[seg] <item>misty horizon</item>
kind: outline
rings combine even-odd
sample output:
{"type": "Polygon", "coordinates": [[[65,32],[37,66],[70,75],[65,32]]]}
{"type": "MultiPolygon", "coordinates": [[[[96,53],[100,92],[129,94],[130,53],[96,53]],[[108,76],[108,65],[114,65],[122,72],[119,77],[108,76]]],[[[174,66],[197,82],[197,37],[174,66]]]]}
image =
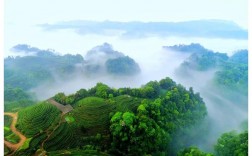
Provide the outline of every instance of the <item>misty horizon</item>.
{"type": "Polygon", "coordinates": [[[165,0],[151,1],[121,1],[111,0],[103,1],[95,0],[88,2],[80,0],[73,1],[51,0],[38,1],[28,0],[17,1],[9,0],[4,3],[4,88],[4,155],[146,155],[164,155],[175,156],[196,155],[205,156],[248,155],[248,77],[249,37],[247,0],[230,2],[215,0],[194,0],[186,1],[182,0],[170,1],[165,0]]]}

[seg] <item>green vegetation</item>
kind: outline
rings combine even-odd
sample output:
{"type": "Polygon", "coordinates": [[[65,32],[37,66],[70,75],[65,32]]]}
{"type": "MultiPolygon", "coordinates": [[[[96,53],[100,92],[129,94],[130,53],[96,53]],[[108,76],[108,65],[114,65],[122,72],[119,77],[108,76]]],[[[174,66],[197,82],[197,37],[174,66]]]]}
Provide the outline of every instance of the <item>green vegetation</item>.
{"type": "Polygon", "coordinates": [[[28,138],[20,148],[19,150],[24,150],[29,148],[30,142],[32,139],[33,138],[28,138]]]}
{"type": "Polygon", "coordinates": [[[89,156],[109,156],[109,154],[102,152],[101,152],[97,150],[93,150],[77,149],[71,149],[69,150],[62,150],[58,151],[48,152],[48,156],[84,156],[82,155],[89,156]]]}
{"type": "Polygon", "coordinates": [[[215,75],[214,81],[222,90],[229,91],[235,91],[247,96],[248,94],[248,51],[246,50],[240,50],[231,56],[227,62],[221,66],[221,70],[216,72],[215,75]]]}
{"type": "Polygon", "coordinates": [[[57,94],[53,97],[53,99],[61,104],[65,105],[67,104],[71,104],[71,105],[75,103],[81,99],[85,98],[85,97],[89,96],[89,94],[87,90],[85,89],[81,89],[74,94],[67,96],[63,93],[62,92],[57,94]]]}
{"type": "MultiPolygon", "coordinates": [[[[23,109],[18,112],[18,122],[16,126],[23,134],[30,138],[16,153],[18,155],[31,155],[31,153],[45,153],[49,155],[128,155],[165,155],[192,156],[196,155],[201,156],[212,156],[212,154],[203,152],[196,147],[188,147],[186,141],[180,140],[181,136],[190,135],[193,128],[199,127],[207,114],[205,103],[198,93],[194,93],[193,89],[186,90],[182,85],[177,84],[168,77],[159,81],[152,81],[144,85],[140,88],[121,88],[117,89],[111,88],[105,84],[99,83],[94,87],[88,90],[82,89],[73,94],[67,96],[63,93],[59,93],[53,97],[54,99],[65,104],[71,104],[74,109],[66,114],[60,116],[60,111],[53,105],[47,102],[43,102],[23,109]]],[[[223,149],[223,144],[229,144],[224,146],[235,151],[234,153],[242,153],[246,152],[245,135],[233,135],[227,139],[220,138],[216,147],[217,153],[222,153],[229,150],[223,149]],[[230,141],[236,145],[230,145],[230,141]]],[[[9,122],[7,116],[5,125],[8,129],[9,122]]]]}
{"type": "Polygon", "coordinates": [[[75,121],[74,117],[70,116],[66,116],[65,119],[68,123],[70,123],[75,122],[75,121]]]}
{"type": "Polygon", "coordinates": [[[30,156],[34,154],[39,147],[40,149],[40,144],[41,144],[43,140],[45,140],[47,136],[46,133],[41,133],[39,134],[38,134],[32,137],[33,138],[29,138],[29,139],[25,144],[27,145],[24,145],[25,147],[25,148],[22,146],[15,154],[16,155],[23,155],[30,156]],[[27,146],[29,147],[27,148],[26,148],[27,146]],[[29,144],[29,146],[28,145],[29,144]]]}
{"type": "Polygon", "coordinates": [[[196,147],[188,147],[190,148],[186,148],[178,153],[177,156],[213,156],[213,154],[209,153],[202,152],[201,150],[196,147]]]}
{"type": "Polygon", "coordinates": [[[177,84],[169,78],[158,81],[152,81],[140,88],[127,88],[113,89],[104,84],[99,83],[94,87],[88,90],[81,90],[72,95],[66,96],[62,92],[53,98],[59,102],[66,103],[67,99],[72,98],[70,103],[74,106],[74,110],[70,112],[66,115],[66,119],[80,137],[78,145],[91,145],[98,149],[108,150],[113,154],[117,155],[126,154],[138,154],[142,153],[149,154],[172,154],[185,145],[176,141],[176,138],[180,135],[191,129],[195,125],[200,124],[206,115],[206,109],[203,101],[198,94],[195,94],[191,87],[188,92],[183,86],[177,84]],[[74,121],[72,123],[68,117],[73,117],[74,121]],[[176,144],[177,148],[173,148],[173,144],[176,144]],[[107,135],[111,135],[111,139],[107,135]],[[85,97],[81,99],[80,97],[85,97]]]}
{"type": "Polygon", "coordinates": [[[6,155],[10,154],[11,150],[6,146],[4,144],[4,155],[6,155]]]}
{"type": "Polygon", "coordinates": [[[36,102],[32,100],[21,100],[17,101],[11,101],[13,102],[8,101],[4,101],[4,106],[5,104],[4,111],[7,112],[16,112],[24,108],[35,104],[36,102]]]}
{"type": "Polygon", "coordinates": [[[71,125],[70,127],[68,123],[64,122],[56,129],[45,143],[44,148],[45,150],[50,151],[62,149],[65,149],[73,147],[77,143],[77,139],[73,133],[73,131],[71,125]]]}
{"type": "Polygon", "coordinates": [[[243,49],[245,50],[240,50],[235,52],[229,59],[231,62],[240,63],[248,64],[248,50],[243,49]]]}
{"type": "Polygon", "coordinates": [[[112,143],[112,147],[111,152],[115,154],[116,155],[134,154],[139,155],[143,154],[154,153],[158,154],[163,153],[164,147],[167,143],[169,139],[169,135],[162,129],[161,129],[157,123],[147,116],[140,114],[142,115],[135,116],[134,113],[127,112],[123,113],[121,112],[117,112],[111,119],[111,125],[110,127],[113,138],[112,143]],[[152,145],[155,144],[155,146],[152,145]]]}
{"type": "Polygon", "coordinates": [[[75,106],[74,110],[69,113],[75,120],[76,121],[72,124],[76,124],[76,126],[81,127],[82,131],[87,132],[87,130],[89,135],[94,131],[94,134],[99,133],[104,133],[104,130],[108,129],[109,125],[110,118],[110,114],[117,111],[122,111],[124,112],[129,110],[131,111],[135,111],[137,106],[140,102],[140,99],[136,99],[132,97],[121,95],[123,96],[118,96],[114,98],[108,99],[103,99],[99,97],[88,97],[81,100],[76,103],[76,108],[75,106]]]}
{"type": "MultiPolygon", "coordinates": [[[[4,96],[5,111],[18,112],[17,129],[28,138],[23,145],[16,151],[14,155],[32,155],[36,154],[47,155],[155,155],[202,156],[212,156],[213,154],[204,152],[188,143],[190,139],[198,139],[203,134],[196,134],[201,128],[207,113],[205,104],[199,93],[195,93],[192,88],[187,89],[181,85],[175,83],[171,78],[166,78],[159,81],[151,81],[139,88],[110,88],[107,84],[99,83],[89,89],[81,89],[72,95],[66,95],[62,91],[51,98],[63,105],[70,104],[74,109],[64,114],[55,106],[46,101],[36,104],[34,95],[27,93],[30,89],[44,83],[55,81],[55,75],[65,80],[70,79],[77,68],[76,64],[83,63],[84,59],[79,55],[56,55],[52,50],[42,50],[25,45],[19,45],[14,48],[20,51],[24,48],[27,53],[35,54],[33,56],[17,57],[9,57],[5,59],[5,83],[4,96]],[[197,132],[193,131],[198,128],[197,132]]],[[[237,91],[247,96],[248,74],[247,50],[240,51],[230,57],[224,54],[208,50],[198,44],[192,44],[188,46],[184,45],[169,47],[192,55],[183,63],[182,68],[203,71],[218,69],[213,80],[214,86],[218,87],[218,91],[228,94],[228,90],[237,91]]],[[[113,75],[132,75],[141,72],[138,64],[131,58],[113,50],[110,45],[105,45],[92,50],[100,54],[100,51],[106,55],[104,63],[107,72],[113,75]]],[[[227,155],[248,156],[248,131],[238,134],[234,132],[222,134],[215,146],[215,152],[217,156],[227,155]]],[[[8,116],[4,116],[4,139],[17,144],[20,138],[10,130],[12,119],[8,116]]],[[[93,67],[101,69],[99,64],[88,64],[84,66],[94,71],[93,67]]],[[[247,121],[243,121],[242,128],[247,130],[247,121]]],[[[11,153],[11,150],[5,147],[5,154],[11,153]]],[[[91,50],[89,57],[95,56],[91,50]]]]}
{"type": "Polygon", "coordinates": [[[4,125],[4,131],[10,131],[10,128],[9,127],[5,127],[4,125]]]}
{"type": "Polygon", "coordinates": [[[228,58],[227,54],[221,53],[216,52],[216,53],[209,51],[211,52],[193,53],[188,59],[188,60],[183,63],[182,66],[186,68],[191,69],[202,71],[204,71],[218,67],[223,64],[228,60],[228,58]]]}
{"type": "Polygon", "coordinates": [[[11,133],[11,134],[7,136],[5,136],[5,139],[10,142],[15,144],[19,142],[20,139],[19,136],[18,136],[12,132],[11,133]]]}
{"type": "Polygon", "coordinates": [[[6,137],[12,134],[12,130],[11,132],[10,128],[12,121],[12,117],[5,115],[4,118],[4,137],[6,137]]]}
{"type": "Polygon", "coordinates": [[[34,104],[35,103],[34,100],[30,94],[26,93],[23,89],[19,88],[14,88],[9,86],[5,86],[4,89],[4,102],[5,108],[4,106],[5,112],[16,112],[23,108],[34,104]]]}
{"type": "Polygon", "coordinates": [[[5,86],[9,86],[15,88],[17,87],[22,89],[27,90],[33,87],[35,87],[42,83],[54,80],[53,73],[61,77],[66,77],[73,72],[75,68],[75,64],[83,62],[83,57],[80,55],[73,55],[67,54],[62,56],[56,55],[54,51],[48,50],[41,50],[37,48],[26,45],[18,45],[12,48],[15,49],[13,50],[31,52],[35,50],[37,53],[33,56],[15,57],[11,57],[5,58],[4,63],[4,82],[5,86]]]}
{"type": "Polygon", "coordinates": [[[136,74],[140,72],[140,68],[139,66],[134,60],[127,56],[123,57],[121,57],[113,59],[110,59],[106,61],[106,68],[108,72],[112,74],[123,75],[132,75],[136,74]]]}
{"type": "Polygon", "coordinates": [[[102,133],[106,130],[109,125],[109,113],[113,111],[115,109],[115,105],[110,104],[108,101],[101,98],[95,97],[87,97],[77,102],[77,105],[74,110],[69,113],[75,120],[74,124],[81,130],[81,133],[88,135],[95,135],[98,133],[102,133]]]}
{"type": "Polygon", "coordinates": [[[12,117],[8,116],[9,115],[4,115],[4,126],[6,127],[10,127],[10,126],[12,122],[12,117]]]}
{"type": "Polygon", "coordinates": [[[111,118],[111,132],[113,136],[112,149],[115,154],[130,154],[135,153],[139,154],[143,153],[148,154],[157,154],[159,155],[163,153],[170,154],[174,153],[177,149],[173,148],[171,144],[169,149],[167,147],[169,143],[176,144],[177,148],[185,146],[182,144],[178,144],[175,138],[181,133],[185,133],[184,129],[188,129],[194,125],[198,124],[203,119],[206,114],[206,109],[202,100],[198,94],[194,94],[192,89],[186,92],[185,88],[180,85],[174,85],[169,79],[161,80],[163,88],[162,89],[173,88],[168,91],[162,97],[158,96],[160,92],[161,86],[153,84],[160,84],[157,82],[151,82],[144,86],[140,95],[149,97],[154,100],[142,100],[135,114],[128,112],[124,113],[118,112],[111,118]],[[147,85],[154,94],[145,94],[145,89],[147,85]],[[159,86],[156,89],[150,86],[159,86]]]}
{"type": "MultiPolygon", "coordinates": [[[[197,45],[192,44],[190,45],[182,45],[170,47],[172,49],[178,50],[184,52],[192,52],[191,56],[185,61],[181,65],[180,69],[178,72],[184,74],[181,76],[186,76],[187,71],[193,70],[200,71],[206,71],[212,69],[217,69],[217,70],[212,81],[214,86],[220,90],[220,93],[225,92],[230,92],[235,91],[241,93],[247,97],[248,91],[248,51],[244,50],[236,51],[233,55],[229,57],[224,53],[215,52],[208,50],[204,49],[204,47],[197,45]]],[[[227,93],[229,97],[231,93],[227,93]]]]}
{"type": "Polygon", "coordinates": [[[24,134],[29,137],[31,137],[36,134],[44,131],[50,126],[57,120],[59,119],[60,111],[54,106],[48,103],[44,102],[25,108],[18,112],[18,119],[16,127],[24,134]]]}
{"type": "Polygon", "coordinates": [[[7,85],[4,89],[4,100],[7,101],[16,101],[28,99],[32,98],[30,97],[31,96],[26,93],[26,91],[25,93],[23,89],[19,88],[15,88],[8,86],[7,85]]]}
{"type": "Polygon", "coordinates": [[[234,91],[234,90],[243,94],[246,95],[248,94],[248,64],[229,63],[228,63],[224,65],[221,71],[216,72],[214,82],[215,80],[216,85],[223,89],[228,90],[234,91]]]}
{"type": "Polygon", "coordinates": [[[113,49],[113,48],[110,44],[106,43],[103,44],[95,47],[88,51],[85,57],[84,68],[85,73],[89,75],[95,74],[98,75],[101,73],[110,74],[110,75],[127,76],[138,74],[140,71],[139,65],[131,58],[129,56],[125,56],[124,54],[113,49]]]}
{"type": "MultiPolygon", "coordinates": [[[[248,131],[244,131],[244,132],[238,134],[236,131],[232,131],[227,133],[222,134],[220,138],[217,140],[217,144],[214,146],[215,150],[214,155],[219,156],[248,156],[248,131]]],[[[189,147],[182,150],[178,152],[177,156],[213,156],[213,154],[211,153],[206,153],[202,151],[196,147],[192,146],[194,147],[189,147]]]]}
{"type": "Polygon", "coordinates": [[[238,134],[234,131],[231,131],[233,132],[225,133],[219,138],[217,143],[215,146],[216,155],[219,156],[247,156],[248,154],[248,131],[246,131],[242,133],[238,134]]]}
{"type": "Polygon", "coordinates": [[[198,43],[191,43],[190,45],[186,45],[182,44],[171,46],[165,46],[162,48],[172,50],[185,53],[199,53],[210,52],[214,52],[205,48],[201,45],[198,43]]]}

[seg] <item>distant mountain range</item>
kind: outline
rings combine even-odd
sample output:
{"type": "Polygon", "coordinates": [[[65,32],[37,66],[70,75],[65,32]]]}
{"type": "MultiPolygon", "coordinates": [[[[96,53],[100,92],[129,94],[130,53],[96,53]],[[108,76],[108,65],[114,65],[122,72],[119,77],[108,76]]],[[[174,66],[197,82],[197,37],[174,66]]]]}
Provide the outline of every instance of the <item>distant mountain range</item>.
{"type": "Polygon", "coordinates": [[[164,49],[169,50],[175,51],[181,53],[186,53],[190,55],[180,66],[177,70],[177,74],[183,77],[190,77],[190,71],[200,71],[202,72],[210,70],[216,70],[213,80],[214,86],[216,86],[220,89],[225,89],[225,92],[232,90],[238,91],[243,94],[247,96],[248,88],[248,50],[244,49],[236,51],[233,55],[229,57],[226,53],[216,52],[205,48],[201,45],[197,43],[191,43],[193,44],[185,45],[183,44],[171,46],[163,46],[164,49]]]}
{"type": "Polygon", "coordinates": [[[248,39],[248,31],[242,28],[235,23],[230,21],[220,20],[199,20],[179,22],[141,22],[137,21],[131,22],[102,21],[103,22],[95,21],[78,20],[74,21],[59,22],[52,24],[42,24],[38,26],[46,30],[73,29],[79,34],[83,35],[92,34],[104,35],[119,36],[123,38],[127,38],[129,39],[133,38],[154,37],[152,36],[161,37],[171,37],[175,36],[180,37],[194,37],[213,38],[236,39],[248,39]]]}
{"type": "Polygon", "coordinates": [[[85,57],[79,54],[75,55],[69,54],[64,55],[60,55],[52,49],[44,50],[25,44],[20,44],[13,47],[12,50],[17,53],[25,53],[25,56],[9,57],[4,59],[4,68],[5,86],[15,87],[19,87],[26,90],[48,81],[54,81],[55,78],[66,79],[72,79],[74,75],[85,76],[89,75],[103,76],[107,75],[128,76],[136,75],[141,71],[139,66],[133,59],[128,56],[126,56],[122,53],[114,50],[110,44],[104,42],[104,44],[97,46],[93,48],[87,53],[85,57]]]}

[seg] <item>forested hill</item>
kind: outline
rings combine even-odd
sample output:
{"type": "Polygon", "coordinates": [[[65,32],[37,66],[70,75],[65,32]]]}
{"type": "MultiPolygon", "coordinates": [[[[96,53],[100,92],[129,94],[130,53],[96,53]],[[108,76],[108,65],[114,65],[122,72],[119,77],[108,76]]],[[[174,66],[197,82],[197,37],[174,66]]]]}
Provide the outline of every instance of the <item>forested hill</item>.
{"type": "Polygon", "coordinates": [[[48,81],[54,81],[55,76],[65,78],[74,73],[77,65],[82,63],[84,60],[82,56],[78,54],[76,55],[67,54],[65,55],[57,55],[54,51],[50,50],[41,50],[37,48],[26,45],[18,45],[11,48],[18,53],[23,52],[28,55],[21,57],[20,56],[14,57],[9,56],[9,57],[4,59],[4,77],[5,83],[4,81],[5,86],[13,87],[14,88],[18,87],[22,89],[27,90],[37,86],[48,81]]]}
{"type": "Polygon", "coordinates": [[[54,50],[44,50],[24,44],[16,45],[11,49],[17,53],[25,53],[25,56],[21,56],[13,57],[10,56],[4,59],[4,81],[5,86],[16,88],[17,87],[26,90],[30,89],[39,85],[46,82],[53,82],[59,79],[63,80],[67,79],[71,79],[76,76],[83,77],[88,76],[91,74],[96,73],[100,76],[108,74],[109,75],[125,75],[129,76],[137,74],[140,72],[140,68],[138,64],[131,58],[119,52],[113,50],[112,46],[106,43],[102,45],[94,48],[90,50],[84,58],[79,54],[74,55],[70,54],[61,55],[57,54],[54,50]]]}
{"type": "Polygon", "coordinates": [[[189,45],[179,45],[164,47],[166,49],[173,50],[179,52],[186,53],[190,53],[190,56],[182,63],[177,71],[179,73],[183,76],[189,76],[190,71],[198,71],[203,72],[211,70],[215,70],[216,71],[211,85],[216,87],[227,92],[234,90],[247,96],[248,90],[248,50],[245,49],[241,50],[235,51],[233,55],[229,56],[225,53],[216,52],[207,49],[199,44],[193,43],[189,45]]]}
{"type": "Polygon", "coordinates": [[[207,49],[198,43],[192,43],[189,45],[182,44],[170,46],[163,46],[163,49],[171,50],[185,53],[199,53],[214,52],[211,50],[207,49]]]}
{"type": "MultiPolygon", "coordinates": [[[[192,88],[186,89],[169,78],[166,78],[159,81],[152,81],[144,85],[140,88],[125,88],[115,89],[101,83],[90,89],[82,89],[73,94],[67,96],[63,93],[56,94],[53,98],[54,102],[47,100],[34,105],[18,110],[18,118],[16,126],[19,131],[26,136],[27,139],[24,145],[19,148],[16,152],[17,155],[31,155],[35,153],[39,154],[45,152],[49,155],[62,155],[67,154],[72,155],[80,153],[103,155],[109,154],[116,155],[140,155],[144,154],[159,155],[175,154],[181,149],[187,146],[187,142],[181,142],[178,138],[186,134],[190,134],[190,129],[201,124],[207,113],[205,104],[199,94],[194,92],[192,88]],[[55,102],[63,105],[70,105],[74,108],[63,112],[62,109],[55,107],[55,102]]],[[[6,118],[5,126],[7,131],[11,120],[6,118]]],[[[12,151],[6,145],[6,151],[12,151]]],[[[5,132],[7,138],[10,133],[5,132]]]]}
{"type": "MultiPolygon", "coordinates": [[[[215,69],[214,76],[201,93],[195,93],[192,87],[186,88],[167,77],[159,81],[151,81],[138,88],[114,88],[102,83],[80,89],[83,83],[89,83],[93,77],[101,77],[106,74],[113,78],[120,78],[123,82],[141,72],[140,67],[133,59],[113,49],[111,45],[105,43],[91,49],[85,56],[68,54],[60,55],[52,50],[44,50],[26,45],[20,45],[13,47],[19,53],[25,51],[25,56],[19,57],[9,57],[4,60],[5,83],[4,90],[5,105],[4,128],[5,155],[53,155],[123,155],[159,155],[184,156],[189,155],[210,156],[214,155],[218,156],[235,155],[248,155],[248,134],[246,126],[247,121],[242,121],[243,125],[238,127],[241,132],[227,132],[235,128],[220,130],[224,122],[229,121],[234,117],[232,107],[239,116],[245,116],[247,108],[248,60],[248,50],[237,51],[231,56],[209,50],[198,44],[172,46],[175,53],[186,53],[190,55],[178,69],[183,78],[187,80],[191,79],[198,80],[190,76],[190,72],[199,73],[205,73],[215,69]],[[76,76],[87,77],[76,83],[79,87],[77,92],[70,95],[61,91],[49,98],[38,101],[33,94],[28,94],[30,89],[42,84],[48,82],[40,93],[47,92],[52,88],[57,79],[71,80],[76,76]],[[246,104],[244,113],[240,110],[242,102],[246,104]],[[212,97],[204,96],[206,92],[214,93],[212,97]],[[236,94],[225,95],[232,91],[236,94]],[[204,101],[207,101],[208,112],[204,101]],[[245,101],[239,97],[241,93],[245,101]],[[221,106],[213,109],[215,105],[221,106]],[[213,116],[217,120],[211,120],[213,116]]],[[[197,81],[197,85],[204,85],[203,80],[197,81]]],[[[237,124],[242,124],[239,120],[232,120],[237,124]]],[[[61,81],[60,85],[66,85],[66,81],[61,81]]]]}
{"type": "Polygon", "coordinates": [[[117,51],[113,49],[112,45],[108,44],[109,43],[105,43],[103,44],[95,47],[88,51],[85,57],[84,67],[87,72],[93,74],[98,74],[106,72],[109,74],[114,75],[121,75],[123,76],[128,75],[132,76],[137,74],[141,71],[139,66],[133,59],[128,56],[126,56],[121,52],[117,51]]]}

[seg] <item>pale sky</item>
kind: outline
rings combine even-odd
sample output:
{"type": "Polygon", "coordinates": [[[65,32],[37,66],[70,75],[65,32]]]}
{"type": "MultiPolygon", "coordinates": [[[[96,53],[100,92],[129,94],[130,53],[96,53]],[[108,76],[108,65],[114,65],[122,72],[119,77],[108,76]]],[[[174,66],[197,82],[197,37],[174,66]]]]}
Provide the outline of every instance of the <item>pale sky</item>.
{"type": "Polygon", "coordinates": [[[18,44],[26,44],[43,49],[54,49],[61,53],[84,53],[93,47],[106,42],[111,44],[118,50],[124,52],[136,50],[132,47],[139,47],[138,44],[149,45],[141,51],[148,51],[149,49],[160,48],[164,46],[175,44],[196,42],[202,44],[208,48],[218,51],[231,52],[237,49],[242,49],[247,48],[247,40],[228,40],[188,38],[189,39],[178,38],[142,40],[131,42],[108,37],[96,36],[81,36],[69,30],[46,32],[36,25],[48,23],[52,24],[63,21],[78,20],[87,20],[102,21],[106,20],[127,22],[128,21],[139,21],[148,22],[152,21],[171,22],[196,20],[205,19],[213,19],[230,20],[247,29],[248,17],[248,13],[247,0],[88,0],[5,0],[4,3],[4,32],[5,34],[4,53],[6,57],[11,53],[10,48],[18,44]]]}
{"type": "Polygon", "coordinates": [[[5,0],[5,21],[9,24],[29,24],[52,23],[60,21],[77,20],[96,20],[101,21],[105,20],[124,21],[181,21],[203,19],[221,19],[233,21],[244,28],[247,28],[248,18],[248,0],[105,0],[39,0],[5,0]]]}

